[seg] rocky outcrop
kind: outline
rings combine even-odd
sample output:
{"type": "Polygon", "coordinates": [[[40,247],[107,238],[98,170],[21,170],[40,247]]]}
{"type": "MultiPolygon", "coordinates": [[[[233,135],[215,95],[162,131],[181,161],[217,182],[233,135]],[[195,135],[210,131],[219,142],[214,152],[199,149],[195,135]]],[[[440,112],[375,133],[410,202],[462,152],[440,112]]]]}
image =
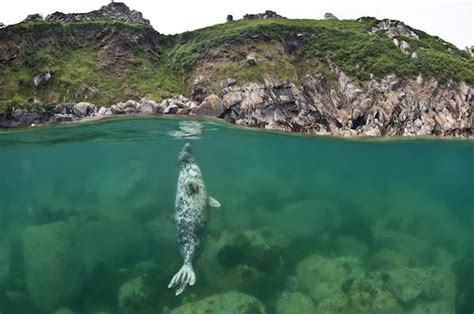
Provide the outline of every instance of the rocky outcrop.
{"type": "Polygon", "coordinates": [[[389,37],[393,39],[397,37],[406,37],[415,39],[419,39],[419,36],[409,27],[401,21],[388,19],[384,19],[371,28],[371,33],[382,31],[389,37]]]}
{"type": "Polygon", "coordinates": [[[137,313],[145,311],[147,303],[147,298],[149,297],[149,293],[146,289],[144,281],[144,278],[141,276],[126,282],[120,286],[118,294],[118,306],[122,314],[123,313],[137,313]]]}
{"type": "Polygon", "coordinates": [[[328,12],[324,14],[324,19],[327,20],[338,20],[338,18],[333,14],[329,12],[328,12]]]}
{"type": "Polygon", "coordinates": [[[284,19],[285,17],[278,15],[275,11],[267,10],[263,13],[255,14],[245,14],[242,19],[242,20],[246,20],[265,19],[271,18],[278,19],[284,19]]]}
{"type": "Polygon", "coordinates": [[[473,133],[472,118],[472,104],[473,94],[472,87],[464,83],[447,82],[444,86],[432,79],[425,81],[421,76],[416,79],[403,80],[393,75],[388,75],[381,79],[373,79],[364,83],[351,78],[334,66],[334,72],[338,78],[335,83],[320,73],[308,74],[302,79],[299,86],[293,83],[279,80],[267,80],[263,83],[246,83],[241,86],[226,87],[220,91],[226,105],[225,119],[230,122],[247,126],[315,134],[332,134],[346,136],[428,136],[433,135],[470,137],[473,133]]]}
{"type": "Polygon", "coordinates": [[[420,75],[415,79],[402,79],[392,75],[366,81],[355,80],[334,66],[333,70],[337,78],[336,82],[319,72],[309,73],[302,78],[300,84],[274,79],[266,79],[263,83],[251,82],[238,86],[230,77],[231,84],[221,84],[220,90],[211,87],[210,80],[204,77],[197,77],[190,98],[182,97],[165,99],[160,104],[146,98],[139,101],[130,100],[124,103],[117,103],[108,108],[103,107],[97,111],[95,105],[83,102],[72,106],[48,107],[33,110],[15,109],[10,113],[0,116],[0,127],[8,128],[86,119],[95,119],[113,115],[134,114],[180,114],[203,115],[223,118],[229,122],[245,126],[311,134],[330,134],[349,137],[354,136],[441,136],[472,137],[474,133],[472,109],[474,91],[471,85],[451,81],[441,85],[434,79],[425,80],[420,75]]]}
{"type": "Polygon", "coordinates": [[[441,86],[435,79],[424,80],[421,75],[414,79],[402,79],[392,75],[366,81],[355,80],[334,66],[333,70],[338,80],[334,82],[320,72],[310,73],[303,77],[298,85],[292,82],[273,79],[266,79],[263,83],[251,82],[239,86],[235,84],[222,84],[220,89],[211,88],[210,80],[204,77],[197,77],[191,93],[191,99],[184,97],[165,99],[160,104],[145,98],[137,102],[133,100],[98,109],[92,104],[82,102],[72,106],[52,107],[31,110],[15,109],[10,113],[0,116],[0,126],[8,128],[93,118],[95,119],[113,115],[132,114],[189,114],[219,117],[237,125],[311,134],[330,134],[342,136],[441,136],[470,137],[474,135],[472,108],[474,89],[466,83],[447,82],[441,86]]]}
{"type": "Polygon", "coordinates": [[[282,261],[283,249],[288,246],[288,241],[286,237],[277,234],[270,230],[264,229],[260,230],[244,230],[236,232],[226,231],[222,232],[218,235],[207,238],[202,255],[198,261],[199,266],[205,279],[209,282],[213,282],[213,285],[221,289],[229,289],[257,284],[283,271],[283,263],[282,261]]]}
{"type": "Polygon", "coordinates": [[[374,272],[363,275],[354,280],[346,281],[342,288],[343,294],[339,294],[321,301],[317,306],[316,313],[391,313],[454,313],[454,282],[449,276],[435,268],[413,269],[406,268],[387,272],[374,272]]]}
{"type": "Polygon", "coordinates": [[[314,303],[310,297],[302,293],[298,292],[284,292],[278,300],[276,306],[276,314],[312,314],[316,311],[314,303]]]}
{"type": "Polygon", "coordinates": [[[25,23],[54,22],[67,23],[91,21],[102,19],[108,19],[133,24],[149,26],[150,24],[149,20],[144,18],[141,12],[134,10],[130,10],[126,4],[121,2],[111,2],[100,9],[86,13],[75,13],[67,14],[60,12],[56,12],[49,15],[44,18],[38,14],[30,15],[22,22],[25,23]]]}
{"type": "Polygon", "coordinates": [[[26,23],[30,23],[43,22],[44,20],[42,16],[43,15],[37,14],[30,14],[21,22],[26,23]]]}
{"type": "Polygon", "coordinates": [[[348,280],[354,279],[363,274],[363,269],[361,264],[356,258],[350,257],[340,257],[332,259],[316,255],[313,255],[300,262],[296,268],[296,274],[299,288],[311,297],[316,304],[323,300],[342,293],[341,286],[348,280]]]}
{"type": "Polygon", "coordinates": [[[247,313],[262,314],[266,313],[265,309],[262,303],[254,297],[235,291],[232,291],[215,295],[208,297],[196,302],[190,302],[172,310],[170,314],[181,314],[204,313],[223,313],[234,314],[247,313]]]}

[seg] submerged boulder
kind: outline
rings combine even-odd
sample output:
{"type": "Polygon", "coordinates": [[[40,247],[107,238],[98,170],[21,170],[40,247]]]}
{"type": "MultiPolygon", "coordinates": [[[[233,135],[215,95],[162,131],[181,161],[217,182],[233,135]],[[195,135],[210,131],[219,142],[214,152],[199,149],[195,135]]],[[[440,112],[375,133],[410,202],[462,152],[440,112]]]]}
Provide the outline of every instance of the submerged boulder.
{"type": "Polygon", "coordinates": [[[303,293],[297,292],[287,293],[289,292],[284,292],[278,300],[276,306],[276,314],[311,314],[315,313],[316,309],[314,304],[311,298],[303,293]]]}
{"type": "Polygon", "coordinates": [[[448,273],[436,268],[406,268],[383,272],[374,272],[362,275],[354,280],[346,281],[342,287],[343,292],[326,298],[320,301],[317,307],[316,313],[352,313],[356,314],[371,313],[393,314],[402,313],[416,314],[427,313],[454,313],[454,280],[448,273]]]}
{"type": "Polygon", "coordinates": [[[78,297],[83,280],[84,268],[77,249],[75,229],[69,224],[61,222],[36,226],[29,226],[25,231],[23,237],[24,271],[27,289],[31,299],[37,307],[45,311],[51,311],[61,306],[70,304],[78,297]]]}
{"type": "Polygon", "coordinates": [[[144,278],[141,276],[126,282],[120,286],[118,294],[118,305],[121,312],[128,313],[138,313],[144,311],[147,304],[147,299],[149,296],[149,294],[145,287],[144,278]]]}
{"type": "Polygon", "coordinates": [[[224,289],[239,287],[243,285],[256,285],[271,281],[268,277],[277,276],[282,273],[283,267],[282,250],[288,246],[288,239],[267,229],[259,230],[244,230],[235,232],[225,231],[213,236],[209,236],[206,240],[202,255],[198,261],[199,268],[205,278],[215,286],[224,289]]]}
{"type": "Polygon", "coordinates": [[[172,310],[170,314],[183,314],[206,313],[215,313],[238,314],[244,313],[261,314],[266,313],[264,306],[259,300],[252,296],[235,291],[232,291],[215,295],[208,297],[196,302],[190,302],[172,310]]]}
{"type": "Polygon", "coordinates": [[[313,255],[308,257],[299,263],[296,268],[296,274],[299,288],[310,296],[317,303],[324,299],[332,297],[335,295],[342,293],[343,284],[348,281],[353,280],[363,274],[363,269],[358,259],[351,257],[338,257],[332,259],[317,255],[313,255]]]}

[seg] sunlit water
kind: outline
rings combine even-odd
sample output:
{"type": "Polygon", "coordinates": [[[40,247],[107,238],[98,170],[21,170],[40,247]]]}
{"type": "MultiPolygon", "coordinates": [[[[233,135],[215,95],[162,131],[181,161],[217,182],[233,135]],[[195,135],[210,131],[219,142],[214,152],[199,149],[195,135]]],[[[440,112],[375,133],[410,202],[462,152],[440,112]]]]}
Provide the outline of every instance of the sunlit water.
{"type": "Polygon", "coordinates": [[[312,254],[328,257],[355,256],[367,272],[390,266],[378,265],[374,258],[382,249],[390,249],[404,261],[392,267],[422,267],[437,264],[440,251],[450,265],[465,265],[453,271],[457,277],[456,306],[458,314],[472,310],[472,275],[473,223],[474,199],[473,186],[474,142],[449,140],[346,140],[324,137],[308,137],[241,129],[212,122],[141,118],[0,133],[0,313],[51,313],[64,306],[77,313],[157,313],[169,311],[186,302],[196,301],[208,296],[234,290],[254,296],[264,304],[268,313],[275,312],[278,299],[284,291],[293,291],[296,265],[312,254]],[[177,155],[185,142],[192,142],[195,158],[201,168],[210,194],[221,202],[222,208],[212,209],[207,238],[200,257],[196,263],[197,283],[177,298],[166,286],[181,264],[172,218],[177,177],[177,155]],[[120,304],[119,288],[126,282],[135,278],[143,278],[147,295],[130,304],[120,304]],[[65,281],[71,290],[58,297],[65,281]],[[243,266],[247,274],[234,275],[243,266]],[[251,239],[236,243],[247,236],[251,239]]]}

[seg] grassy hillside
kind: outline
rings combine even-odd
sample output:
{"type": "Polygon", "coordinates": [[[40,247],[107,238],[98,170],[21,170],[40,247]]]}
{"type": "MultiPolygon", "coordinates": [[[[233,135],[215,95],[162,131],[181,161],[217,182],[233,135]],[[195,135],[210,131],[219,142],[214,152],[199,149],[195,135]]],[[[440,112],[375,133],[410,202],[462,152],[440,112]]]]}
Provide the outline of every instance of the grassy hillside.
{"type": "Polygon", "coordinates": [[[225,23],[173,36],[164,36],[145,26],[135,26],[118,22],[98,21],[65,24],[57,23],[23,23],[0,29],[0,108],[31,104],[34,98],[42,102],[60,104],[87,99],[100,105],[109,105],[115,102],[147,95],[157,100],[172,95],[189,93],[190,78],[203,71],[209,71],[212,78],[236,77],[239,82],[262,80],[266,75],[296,81],[304,74],[313,71],[321,71],[331,76],[328,65],[329,60],[337,65],[348,74],[362,80],[367,80],[371,74],[378,76],[393,72],[401,77],[411,77],[420,74],[438,79],[442,83],[448,80],[474,82],[474,61],[469,54],[441,40],[418,30],[414,30],[421,39],[404,38],[419,57],[414,59],[403,54],[382,31],[371,35],[370,30],[377,22],[373,17],[358,20],[303,20],[265,19],[225,23]],[[254,50],[265,57],[255,67],[244,62],[247,49],[254,50]],[[53,78],[37,86],[33,84],[33,76],[50,71],[53,78]],[[97,92],[84,96],[84,86],[91,88],[97,92]]]}

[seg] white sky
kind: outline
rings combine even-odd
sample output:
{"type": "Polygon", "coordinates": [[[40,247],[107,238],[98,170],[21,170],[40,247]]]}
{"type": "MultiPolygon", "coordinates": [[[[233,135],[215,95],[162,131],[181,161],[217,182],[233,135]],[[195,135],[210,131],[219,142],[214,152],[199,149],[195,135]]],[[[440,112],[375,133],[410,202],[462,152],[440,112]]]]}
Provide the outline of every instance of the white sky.
{"type": "MultiPolygon", "coordinates": [[[[195,29],[219,23],[225,22],[227,14],[232,14],[235,19],[240,18],[246,13],[259,13],[269,9],[289,18],[301,18],[320,19],[325,12],[331,12],[341,19],[352,19],[364,16],[374,16],[378,18],[389,18],[401,20],[413,27],[438,36],[462,49],[467,46],[474,45],[473,30],[473,21],[474,9],[473,0],[331,0],[213,0],[124,0],[131,9],[140,10],[157,31],[166,34],[172,34],[195,29]]],[[[24,19],[28,14],[39,13],[45,16],[56,11],[67,13],[75,13],[92,11],[109,2],[108,0],[40,0],[0,0],[0,22],[7,24],[17,23],[24,19]]]]}

